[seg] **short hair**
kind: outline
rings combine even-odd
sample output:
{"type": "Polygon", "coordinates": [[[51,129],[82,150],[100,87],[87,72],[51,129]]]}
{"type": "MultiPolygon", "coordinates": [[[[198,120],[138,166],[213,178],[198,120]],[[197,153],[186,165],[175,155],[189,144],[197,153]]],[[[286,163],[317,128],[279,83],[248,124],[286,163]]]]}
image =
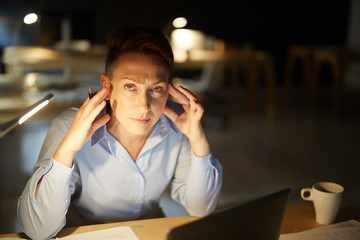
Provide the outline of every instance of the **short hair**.
{"type": "Polygon", "coordinates": [[[105,63],[105,68],[106,74],[111,75],[112,68],[120,56],[126,53],[133,52],[149,55],[153,54],[158,55],[164,60],[170,70],[172,67],[174,62],[174,58],[172,50],[170,44],[168,40],[162,32],[157,29],[152,27],[142,26],[127,26],[119,29],[115,31],[108,35],[107,40],[107,53],[105,63]]]}

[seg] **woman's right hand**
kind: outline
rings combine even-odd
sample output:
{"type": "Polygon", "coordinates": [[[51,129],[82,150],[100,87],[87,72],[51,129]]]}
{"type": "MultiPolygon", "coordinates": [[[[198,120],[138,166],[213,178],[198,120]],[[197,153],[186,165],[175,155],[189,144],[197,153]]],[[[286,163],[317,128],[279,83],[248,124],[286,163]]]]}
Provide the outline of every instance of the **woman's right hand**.
{"type": "Polygon", "coordinates": [[[73,159],[76,153],[83,147],[84,143],[88,141],[96,130],[107,123],[110,119],[110,114],[105,114],[96,119],[96,118],[102,110],[105,107],[106,103],[104,99],[109,92],[109,88],[103,88],[96,93],[93,98],[89,99],[89,98],[86,99],[78,111],[71,125],[57,149],[54,154],[53,158],[60,163],[70,168],[72,167],[73,163],[73,159]]]}

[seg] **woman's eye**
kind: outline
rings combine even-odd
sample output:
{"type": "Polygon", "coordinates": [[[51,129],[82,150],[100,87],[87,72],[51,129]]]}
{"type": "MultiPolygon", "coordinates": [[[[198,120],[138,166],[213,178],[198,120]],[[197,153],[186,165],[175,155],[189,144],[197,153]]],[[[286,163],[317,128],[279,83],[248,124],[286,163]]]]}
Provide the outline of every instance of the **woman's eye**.
{"type": "Polygon", "coordinates": [[[163,93],[163,88],[161,87],[152,87],[154,88],[150,88],[149,91],[151,94],[155,94],[158,95],[162,93],[163,93]]]}
{"type": "Polygon", "coordinates": [[[155,92],[162,92],[163,88],[161,87],[154,87],[153,90],[155,92]]]}
{"type": "Polygon", "coordinates": [[[129,84],[126,84],[125,87],[126,90],[130,90],[130,91],[135,89],[133,85],[129,84]]]}

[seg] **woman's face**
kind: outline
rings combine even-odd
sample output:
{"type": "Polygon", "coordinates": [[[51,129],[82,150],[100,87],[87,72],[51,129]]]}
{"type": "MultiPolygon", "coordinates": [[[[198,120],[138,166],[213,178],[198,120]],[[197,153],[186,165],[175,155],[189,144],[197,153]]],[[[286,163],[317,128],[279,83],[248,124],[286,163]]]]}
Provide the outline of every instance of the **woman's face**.
{"type": "Polygon", "coordinates": [[[128,53],[119,57],[112,69],[112,75],[110,80],[107,75],[102,75],[101,82],[102,86],[110,86],[109,98],[112,110],[111,119],[108,126],[115,127],[117,131],[138,135],[146,135],[150,134],[164,110],[168,95],[168,83],[169,71],[167,65],[160,56],[154,55],[145,55],[138,53],[128,53]]]}

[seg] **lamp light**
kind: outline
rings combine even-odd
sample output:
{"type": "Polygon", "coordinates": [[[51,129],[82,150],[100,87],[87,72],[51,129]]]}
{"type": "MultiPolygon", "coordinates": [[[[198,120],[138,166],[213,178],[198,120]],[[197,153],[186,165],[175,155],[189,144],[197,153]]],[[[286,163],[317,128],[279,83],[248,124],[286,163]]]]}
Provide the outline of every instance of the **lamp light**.
{"type": "Polygon", "coordinates": [[[37,22],[39,18],[37,14],[35,13],[28,13],[30,14],[26,14],[24,18],[16,23],[15,28],[13,34],[13,44],[14,46],[18,45],[20,33],[21,27],[24,22],[25,24],[29,25],[37,22]]]}
{"type": "Polygon", "coordinates": [[[47,105],[49,104],[49,103],[53,98],[54,97],[52,93],[47,94],[45,97],[29,107],[22,113],[17,117],[1,125],[0,126],[0,139],[4,136],[9,132],[16,127],[21,125],[28,119],[36,113],[47,105]]]}
{"type": "Polygon", "coordinates": [[[187,24],[187,19],[184,17],[178,17],[174,19],[172,23],[173,27],[176,28],[182,28],[186,26],[187,24]]]}
{"type": "Polygon", "coordinates": [[[30,13],[26,15],[25,16],[23,20],[24,23],[27,24],[31,24],[35,23],[38,19],[38,15],[35,13],[30,13]]]}

